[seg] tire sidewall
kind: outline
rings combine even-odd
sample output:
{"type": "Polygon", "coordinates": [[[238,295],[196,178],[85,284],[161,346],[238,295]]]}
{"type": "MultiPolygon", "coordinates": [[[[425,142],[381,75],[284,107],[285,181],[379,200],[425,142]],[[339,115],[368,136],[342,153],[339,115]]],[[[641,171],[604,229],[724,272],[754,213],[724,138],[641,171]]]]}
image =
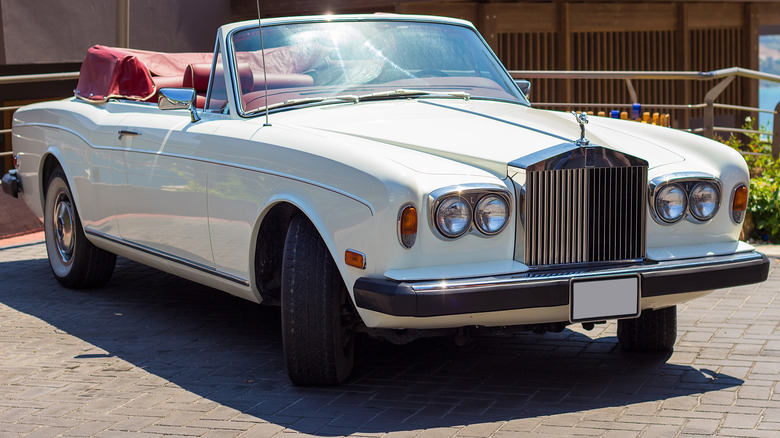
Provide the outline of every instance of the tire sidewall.
{"type": "Polygon", "coordinates": [[[55,171],[52,175],[47,185],[44,208],[44,224],[45,242],[50,266],[55,276],[59,279],[67,279],[73,272],[83,245],[83,232],[80,225],[80,219],[77,212],[71,191],[63,173],[59,171],[55,171]],[[67,197],[73,207],[73,222],[74,229],[73,250],[73,254],[69,261],[64,261],[59,254],[59,250],[55,241],[57,239],[56,234],[54,217],[57,199],[61,194],[67,197]]]}
{"type": "Polygon", "coordinates": [[[352,330],[342,325],[342,309],[348,305],[349,296],[333,259],[313,224],[306,217],[296,216],[291,221],[285,243],[285,252],[283,266],[281,302],[282,306],[282,335],[289,376],[294,383],[305,385],[331,385],[343,382],[351,373],[354,359],[354,333],[344,333],[352,330]],[[312,353],[320,350],[323,346],[330,352],[319,355],[312,353]],[[321,330],[312,330],[312,326],[321,327],[321,330]]]}

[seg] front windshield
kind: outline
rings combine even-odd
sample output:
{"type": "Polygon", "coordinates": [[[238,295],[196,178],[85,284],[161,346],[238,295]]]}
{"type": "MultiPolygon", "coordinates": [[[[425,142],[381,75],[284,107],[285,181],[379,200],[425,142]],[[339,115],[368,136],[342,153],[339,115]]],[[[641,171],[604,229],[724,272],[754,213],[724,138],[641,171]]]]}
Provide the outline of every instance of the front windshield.
{"type": "Polygon", "coordinates": [[[322,99],[362,96],[402,89],[429,92],[439,95],[446,93],[466,93],[472,98],[484,98],[527,103],[497,59],[473,30],[457,25],[400,21],[336,21],[332,22],[274,25],[263,28],[266,72],[264,76],[259,30],[255,27],[234,32],[231,39],[235,65],[241,85],[241,106],[244,113],[288,102],[310,102],[322,99]],[[265,97],[264,80],[268,85],[268,101],[265,97]]]}

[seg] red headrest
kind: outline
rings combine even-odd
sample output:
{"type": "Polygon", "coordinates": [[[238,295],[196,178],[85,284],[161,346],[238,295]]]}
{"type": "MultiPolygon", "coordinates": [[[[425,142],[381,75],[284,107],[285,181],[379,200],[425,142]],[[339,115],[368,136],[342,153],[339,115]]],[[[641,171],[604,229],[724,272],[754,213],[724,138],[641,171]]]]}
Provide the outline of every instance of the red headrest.
{"type": "MultiPolygon", "coordinates": [[[[185,69],[182,87],[189,88],[193,88],[200,93],[206,93],[208,88],[208,84],[211,68],[211,64],[205,63],[200,63],[196,64],[189,64],[185,69]]],[[[254,79],[252,71],[249,64],[242,63],[238,65],[240,79],[243,92],[247,92],[252,91],[254,84],[254,79]]],[[[217,68],[215,81],[224,81],[223,69],[220,64],[217,68]]],[[[216,87],[222,88],[221,85],[225,82],[216,82],[216,87]]]]}

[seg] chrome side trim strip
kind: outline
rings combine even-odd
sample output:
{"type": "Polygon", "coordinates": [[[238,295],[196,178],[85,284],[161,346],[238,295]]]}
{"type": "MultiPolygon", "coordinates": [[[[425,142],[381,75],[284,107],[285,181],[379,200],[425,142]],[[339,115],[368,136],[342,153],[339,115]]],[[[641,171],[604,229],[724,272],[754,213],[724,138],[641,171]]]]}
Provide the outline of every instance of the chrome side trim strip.
{"type": "Polygon", "coordinates": [[[92,148],[99,149],[99,147],[97,147],[88,139],[81,134],[72,129],[59,125],[52,124],[39,122],[27,122],[15,125],[13,129],[18,129],[24,127],[45,127],[59,130],[67,132],[76,136],[92,148]]]}
{"type": "Polygon", "coordinates": [[[201,272],[248,287],[251,285],[249,280],[238,277],[222,272],[210,267],[184,259],[178,257],[167,253],[155,250],[146,246],[114,237],[100,232],[85,228],[84,231],[89,235],[121,245],[165,260],[170,261],[201,272]]]}

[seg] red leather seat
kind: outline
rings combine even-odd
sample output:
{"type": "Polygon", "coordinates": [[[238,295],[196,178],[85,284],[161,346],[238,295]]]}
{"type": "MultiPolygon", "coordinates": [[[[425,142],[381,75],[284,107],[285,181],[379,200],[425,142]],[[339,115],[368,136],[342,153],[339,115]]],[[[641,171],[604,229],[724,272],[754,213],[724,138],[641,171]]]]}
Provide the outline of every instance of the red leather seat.
{"type": "MultiPolygon", "coordinates": [[[[287,74],[271,73],[266,74],[269,89],[288,88],[304,87],[313,85],[313,77],[305,74],[299,74],[291,73],[287,74]]],[[[255,90],[262,90],[264,77],[262,72],[255,74],[255,90]]]]}
{"type": "Polygon", "coordinates": [[[152,79],[155,85],[155,94],[150,98],[145,100],[152,102],[157,102],[159,97],[159,90],[162,88],[175,88],[182,87],[182,77],[178,76],[152,76],[152,79]]]}
{"type": "MultiPolygon", "coordinates": [[[[242,63],[238,66],[243,95],[264,89],[264,79],[267,79],[269,89],[304,87],[313,85],[313,77],[303,74],[291,74],[269,73],[263,76],[263,72],[253,72],[249,64],[242,63]]],[[[198,95],[196,105],[199,109],[205,106],[205,99],[209,83],[211,64],[202,63],[188,65],[185,71],[182,86],[195,89],[198,95]]],[[[212,99],[222,102],[227,99],[225,91],[223,69],[219,66],[216,71],[215,88],[212,92],[212,99]]]]}
{"type": "MultiPolygon", "coordinates": [[[[198,96],[196,104],[197,108],[203,108],[205,104],[205,97],[208,90],[211,68],[211,64],[205,63],[200,63],[196,64],[189,64],[185,70],[182,85],[183,87],[195,89],[198,96]]],[[[249,64],[239,64],[238,69],[243,92],[248,92],[252,90],[254,85],[254,79],[252,71],[249,64]]],[[[219,65],[216,70],[215,81],[215,89],[212,93],[212,97],[216,99],[225,96],[224,75],[223,68],[219,65]]]]}

